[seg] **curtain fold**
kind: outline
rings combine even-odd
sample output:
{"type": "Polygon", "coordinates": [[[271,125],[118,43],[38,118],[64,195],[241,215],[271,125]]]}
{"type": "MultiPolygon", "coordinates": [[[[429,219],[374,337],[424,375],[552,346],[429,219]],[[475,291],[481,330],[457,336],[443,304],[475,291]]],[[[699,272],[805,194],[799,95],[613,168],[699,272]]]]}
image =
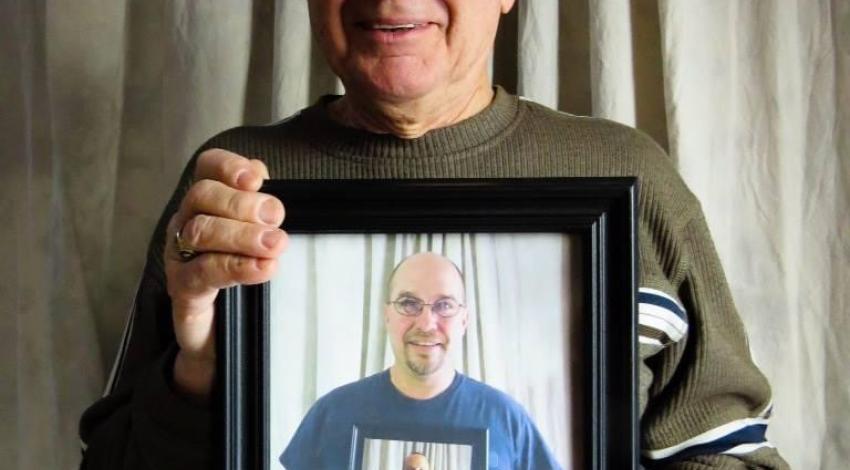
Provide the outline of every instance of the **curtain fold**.
{"type": "Polygon", "coordinates": [[[846,103],[842,109],[839,90],[847,88],[846,44],[833,39],[847,34],[847,2],[664,2],[660,10],[666,54],[665,86],[668,93],[671,153],[676,155],[682,175],[701,201],[738,307],[748,330],[753,357],[772,382],[776,415],[768,436],[786,454],[793,468],[839,468],[847,458],[847,429],[835,425],[837,409],[845,416],[850,412],[850,388],[846,374],[834,368],[836,359],[849,353],[835,347],[837,327],[848,324],[847,284],[839,288],[835,282],[846,277],[848,262],[847,220],[848,190],[846,183],[849,148],[840,139],[847,134],[846,103]]]}
{"type": "Polygon", "coordinates": [[[559,26],[558,3],[553,1],[543,1],[531,2],[519,1],[516,6],[519,16],[519,33],[518,44],[514,46],[525,53],[518,54],[518,66],[515,72],[518,78],[517,93],[529,99],[553,108],[557,108],[558,100],[558,82],[550,78],[558,76],[558,56],[559,26]]]}
{"type": "Polygon", "coordinates": [[[634,75],[632,55],[632,38],[631,3],[615,0],[594,0],[589,2],[590,8],[591,77],[595,87],[592,91],[593,101],[593,115],[614,120],[631,126],[635,126],[635,98],[634,75]]]}
{"type": "MultiPolygon", "coordinates": [[[[6,217],[0,240],[3,259],[0,287],[0,325],[7,338],[0,345],[3,380],[0,384],[0,457],[13,468],[75,468],[77,461],[76,420],[83,407],[99,396],[114,355],[153,226],[190,153],[208,137],[230,126],[281,119],[340,86],[312,43],[304,0],[173,1],[55,0],[1,0],[0,5],[0,208],[6,217]]],[[[775,412],[769,436],[795,468],[839,468],[850,459],[850,431],[844,423],[850,413],[850,386],[843,365],[850,349],[840,335],[850,327],[850,240],[850,21],[850,0],[737,1],[663,0],[616,2],[609,0],[521,0],[503,23],[493,59],[493,77],[510,90],[568,112],[608,117],[643,129],[671,153],[687,183],[701,200],[740,313],[748,329],[753,355],[774,386],[775,412]]],[[[369,351],[363,361],[378,361],[388,350],[369,351]]]]}

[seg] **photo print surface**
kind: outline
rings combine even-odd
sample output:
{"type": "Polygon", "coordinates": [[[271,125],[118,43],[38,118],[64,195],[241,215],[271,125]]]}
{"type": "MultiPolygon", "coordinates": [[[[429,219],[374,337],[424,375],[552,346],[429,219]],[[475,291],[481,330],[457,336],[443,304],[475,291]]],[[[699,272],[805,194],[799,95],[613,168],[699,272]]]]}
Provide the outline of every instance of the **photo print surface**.
{"type": "Polygon", "coordinates": [[[419,442],[384,439],[365,439],[361,470],[447,470],[451,469],[464,470],[472,470],[472,455],[473,449],[471,445],[433,442],[419,442]]]}
{"type": "MultiPolygon", "coordinates": [[[[351,422],[345,413],[315,404],[333,399],[339,388],[365,382],[388,389],[391,383],[387,371],[400,357],[393,345],[394,321],[390,316],[411,306],[398,303],[398,294],[415,294],[414,288],[394,292],[390,285],[395,268],[406,259],[426,252],[450,261],[462,277],[462,293],[454,298],[466,317],[463,332],[440,351],[465,381],[457,387],[472,387],[481,382],[510,398],[527,416],[534,430],[524,430],[521,439],[543,443],[559,466],[570,469],[583,463],[583,373],[586,366],[581,242],[577,237],[561,233],[405,233],[397,234],[294,234],[269,289],[269,460],[274,468],[283,468],[281,456],[317,452],[335,452],[322,447],[345,441],[340,458],[351,460],[355,449],[350,445],[353,424],[400,426],[406,429],[446,421],[437,406],[410,413],[392,411],[404,408],[405,397],[387,398],[378,412],[368,415],[368,423],[351,422]],[[297,432],[301,443],[290,445],[297,432]]],[[[415,441],[393,438],[364,440],[360,468],[379,469],[404,468],[404,459],[414,452],[422,454],[429,468],[469,469],[472,447],[427,438],[415,441]]],[[[505,431],[489,428],[488,459],[491,465],[506,464],[505,431]]],[[[367,403],[374,388],[356,390],[367,403]]],[[[420,315],[427,315],[444,305],[429,305],[420,315]]],[[[454,424],[471,425],[460,416],[454,424]]]]}

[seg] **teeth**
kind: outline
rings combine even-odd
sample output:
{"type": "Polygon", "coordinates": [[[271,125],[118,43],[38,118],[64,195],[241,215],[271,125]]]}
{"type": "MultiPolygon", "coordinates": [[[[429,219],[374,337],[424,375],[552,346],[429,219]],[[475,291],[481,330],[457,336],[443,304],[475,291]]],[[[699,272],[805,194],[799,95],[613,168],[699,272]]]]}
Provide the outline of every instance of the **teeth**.
{"type": "Polygon", "coordinates": [[[411,24],[389,25],[382,25],[372,25],[373,29],[384,30],[410,29],[416,28],[416,24],[411,24]]]}

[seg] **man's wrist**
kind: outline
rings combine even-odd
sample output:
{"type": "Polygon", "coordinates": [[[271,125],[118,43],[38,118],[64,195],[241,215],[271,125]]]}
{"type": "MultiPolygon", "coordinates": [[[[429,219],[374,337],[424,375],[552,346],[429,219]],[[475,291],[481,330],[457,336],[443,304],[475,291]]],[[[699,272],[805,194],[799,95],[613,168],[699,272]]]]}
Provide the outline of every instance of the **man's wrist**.
{"type": "Polygon", "coordinates": [[[190,357],[182,351],[178,351],[174,361],[173,371],[171,375],[173,387],[176,392],[194,401],[205,404],[208,403],[210,396],[215,375],[215,362],[207,359],[198,359],[190,357]]]}

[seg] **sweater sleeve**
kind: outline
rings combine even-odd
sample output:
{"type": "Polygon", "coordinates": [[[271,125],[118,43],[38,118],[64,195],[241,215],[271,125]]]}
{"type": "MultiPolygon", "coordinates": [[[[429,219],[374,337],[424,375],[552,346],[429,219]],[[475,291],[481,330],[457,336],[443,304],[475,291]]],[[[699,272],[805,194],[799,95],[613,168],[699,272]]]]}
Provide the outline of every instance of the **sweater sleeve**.
{"type": "Polygon", "coordinates": [[[174,392],[170,386],[170,376],[176,348],[171,348],[139,375],[133,387],[106,396],[88,409],[81,422],[81,436],[85,446],[81,470],[115,469],[132,470],[206,469],[212,467],[213,458],[212,449],[211,412],[209,408],[189,402],[174,392]]]}
{"type": "Polygon", "coordinates": [[[201,469],[210,468],[214,460],[211,409],[191,403],[175,392],[172,386],[172,368],[177,349],[172,324],[170,299],[166,291],[162,257],[167,225],[191,183],[195,159],[203,147],[194,156],[184,171],[179,184],[160,218],[148,248],[147,260],[113,369],[104,396],[84,411],[79,428],[83,457],[80,470],[136,470],[201,469]]]}
{"type": "Polygon", "coordinates": [[[650,378],[642,419],[642,463],[646,468],[683,469],[738,469],[751,468],[784,469],[790,468],[764,436],[772,406],[769,384],[752,361],[743,325],[735,309],[730,292],[704,218],[698,209],[696,215],[672,236],[658,238],[641,252],[642,276],[639,297],[639,334],[642,363],[641,378],[650,378]]]}
{"type": "Polygon", "coordinates": [[[203,469],[212,468],[213,457],[212,412],[210,408],[190,402],[175,392],[172,386],[172,370],[177,348],[170,325],[170,303],[159,281],[147,268],[137,294],[134,308],[131,312],[125,335],[106,394],[86,410],[80,421],[80,435],[83,452],[81,470],[134,470],[203,469]]]}

